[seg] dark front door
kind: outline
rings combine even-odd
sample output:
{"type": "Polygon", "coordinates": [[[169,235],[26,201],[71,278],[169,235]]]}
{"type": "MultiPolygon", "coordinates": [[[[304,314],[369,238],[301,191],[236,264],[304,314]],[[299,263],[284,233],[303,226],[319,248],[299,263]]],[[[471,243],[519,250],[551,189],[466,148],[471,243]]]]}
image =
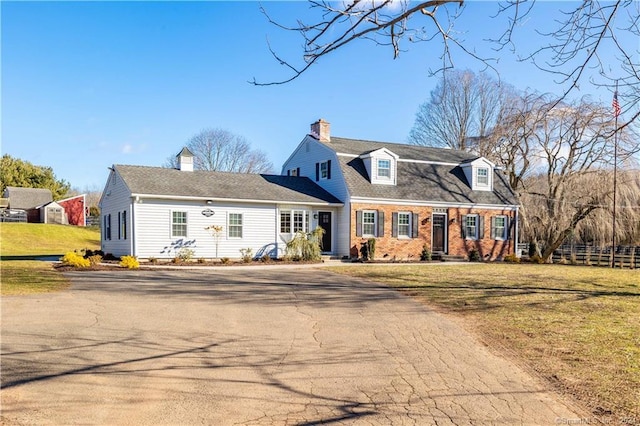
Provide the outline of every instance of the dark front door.
{"type": "Polygon", "coordinates": [[[432,252],[437,253],[445,253],[446,248],[445,245],[445,238],[446,214],[433,214],[432,235],[432,252]]]}
{"type": "Polygon", "coordinates": [[[331,233],[332,229],[331,222],[331,212],[318,212],[318,225],[324,229],[324,234],[322,238],[322,252],[331,252],[332,250],[331,243],[332,237],[331,233]]]}

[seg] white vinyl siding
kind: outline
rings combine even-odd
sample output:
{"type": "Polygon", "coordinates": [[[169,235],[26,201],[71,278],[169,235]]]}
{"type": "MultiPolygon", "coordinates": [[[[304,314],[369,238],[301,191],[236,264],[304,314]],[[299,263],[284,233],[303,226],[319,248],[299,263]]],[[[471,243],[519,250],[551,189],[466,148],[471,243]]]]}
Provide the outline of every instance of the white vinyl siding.
{"type": "Polygon", "coordinates": [[[133,250],[133,239],[128,228],[123,228],[118,218],[125,221],[130,221],[131,217],[132,201],[130,192],[122,180],[114,170],[111,174],[107,180],[99,206],[101,213],[102,236],[101,241],[101,250],[115,256],[120,256],[132,254],[133,250]],[[121,239],[117,239],[120,232],[121,239]]]}
{"type": "Polygon", "coordinates": [[[285,175],[289,169],[300,168],[299,176],[305,176],[313,180],[315,179],[315,164],[331,158],[331,179],[320,180],[316,183],[344,203],[344,207],[336,208],[332,223],[334,240],[333,245],[333,252],[339,255],[348,256],[350,252],[350,235],[349,228],[351,221],[351,214],[348,191],[340,165],[344,159],[326,146],[310,136],[306,136],[283,166],[282,170],[285,175]]]}
{"type": "Polygon", "coordinates": [[[310,136],[307,136],[285,163],[282,168],[283,174],[292,169],[299,169],[299,176],[305,176],[315,181],[317,163],[331,161],[330,179],[320,179],[316,183],[340,200],[347,200],[347,189],[340,168],[340,161],[335,152],[310,136]]]}
{"type": "Polygon", "coordinates": [[[369,179],[372,184],[387,185],[395,185],[397,177],[397,158],[388,149],[380,149],[361,157],[369,176],[369,179]]]}
{"type": "Polygon", "coordinates": [[[135,217],[136,221],[135,236],[137,248],[136,255],[142,258],[154,257],[160,259],[174,258],[182,247],[194,250],[194,258],[215,258],[227,257],[233,259],[240,258],[240,249],[251,247],[255,255],[277,250],[281,256],[283,252],[283,242],[278,240],[276,227],[278,210],[274,204],[255,204],[231,203],[223,205],[206,206],[201,202],[190,201],[182,202],[178,201],[143,199],[140,204],[135,204],[135,217]],[[188,236],[171,238],[168,230],[171,226],[171,216],[170,211],[186,211],[188,215],[188,236]],[[230,213],[242,214],[242,238],[230,237],[228,218],[230,213]],[[216,256],[216,240],[207,228],[212,226],[218,226],[222,228],[218,241],[218,250],[216,256]],[[215,212],[214,216],[207,217],[201,213],[207,207],[215,212]],[[164,233],[158,230],[167,229],[164,233]]]}

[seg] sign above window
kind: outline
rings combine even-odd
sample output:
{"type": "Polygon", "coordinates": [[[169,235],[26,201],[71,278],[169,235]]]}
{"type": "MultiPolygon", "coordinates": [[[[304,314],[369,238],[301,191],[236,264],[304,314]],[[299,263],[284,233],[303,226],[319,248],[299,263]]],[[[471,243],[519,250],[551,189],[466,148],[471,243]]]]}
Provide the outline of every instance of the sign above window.
{"type": "Polygon", "coordinates": [[[216,213],[212,210],[207,208],[208,209],[206,209],[202,211],[202,215],[207,216],[205,217],[210,217],[214,215],[216,213]]]}

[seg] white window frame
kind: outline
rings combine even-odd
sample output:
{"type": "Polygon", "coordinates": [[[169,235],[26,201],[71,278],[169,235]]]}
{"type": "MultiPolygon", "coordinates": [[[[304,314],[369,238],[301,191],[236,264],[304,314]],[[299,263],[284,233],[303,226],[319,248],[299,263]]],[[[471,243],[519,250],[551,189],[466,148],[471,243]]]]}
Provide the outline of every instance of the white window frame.
{"type": "Polygon", "coordinates": [[[186,237],[188,236],[188,224],[189,220],[188,216],[188,212],[183,210],[171,210],[171,226],[170,230],[171,238],[175,238],[186,237]],[[177,213],[184,214],[184,223],[176,222],[175,214],[177,213]],[[184,235],[179,234],[175,232],[175,226],[180,226],[180,227],[184,226],[184,235]]]}
{"type": "Polygon", "coordinates": [[[242,239],[244,234],[243,230],[244,226],[244,217],[243,213],[235,212],[229,212],[227,218],[227,237],[230,239],[242,239]],[[239,216],[240,220],[240,224],[232,223],[232,216],[239,216]],[[240,235],[232,235],[232,230],[236,230],[239,226],[240,231],[240,235]]]}
{"type": "Polygon", "coordinates": [[[397,217],[397,237],[403,239],[412,237],[412,212],[398,212],[397,217]],[[402,223],[402,218],[406,216],[406,223],[402,223]],[[406,226],[406,233],[404,233],[400,230],[406,226]]]}
{"type": "Polygon", "coordinates": [[[280,220],[279,229],[281,234],[290,234],[292,229],[292,212],[289,210],[282,210],[284,211],[280,211],[280,220]],[[283,230],[283,216],[286,216],[288,224],[288,230],[283,230]]]}
{"type": "Polygon", "coordinates": [[[281,234],[294,234],[298,232],[310,232],[310,211],[303,209],[289,209],[285,210],[280,210],[280,224],[279,228],[281,234]],[[287,232],[282,230],[282,219],[283,215],[287,215],[289,222],[289,231],[287,232]],[[296,219],[298,220],[296,224],[296,219]]]}
{"type": "Polygon", "coordinates": [[[362,210],[362,237],[376,237],[378,226],[377,228],[378,216],[376,210],[362,210]],[[367,215],[371,215],[373,218],[373,222],[366,221],[367,215]],[[367,232],[366,227],[368,226],[372,227],[373,232],[371,233],[367,232]]]}
{"type": "Polygon", "coordinates": [[[470,214],[465,216],[465,222],[463,225],[465,228],[465,239],[470,240],[478,240],[479,220],[479,215],[475,214],[470,214]],[[469,224],[470,219],[474,219],[474,226],[473,224],[474,233],[469,232],[470,227],[469,224]]]}
{"type": "Polygon", "coordinates": [[[329,161],[325,161],[320,163],[319,170],[319,178],[322,179],[328,179],[329,173],[329,161]]]}
{"type": "Polygon", "coordinates": [[[492,233],[494,233],[494,239],[503,241],[507,240],[507,230],[508,232],[507,225],[508,221],[506,215],[498,215],[493,217],[493,226],[492,233]],[[498,226],[497,223],[499,219],[503,221],[502,226],[498,226]],[[502,233],[500,236],[497,231],[502,227],[502,233]]]}
{"type": "Polygon", "coordinates": [[[377,159],[376,164],[377,162],[377,179],[381,179],[390,180],[391,178],[391,160],[389,159],[377,159]],[[386,167],[381,167],[381,163],[385,163],[386,167]],[[384,174],[380,172],[382,171],[386,171],[386,173],[384,174]]]}
{"type": "Polygon", "coordinates": [[[476,170],[476,185],[480,187],[488,187],[490,183],[489,180],[489,169],[485,167],[478,167],[476,170]],[[481,172],[486,173],[486,174],[481,176],[481,172]]]}

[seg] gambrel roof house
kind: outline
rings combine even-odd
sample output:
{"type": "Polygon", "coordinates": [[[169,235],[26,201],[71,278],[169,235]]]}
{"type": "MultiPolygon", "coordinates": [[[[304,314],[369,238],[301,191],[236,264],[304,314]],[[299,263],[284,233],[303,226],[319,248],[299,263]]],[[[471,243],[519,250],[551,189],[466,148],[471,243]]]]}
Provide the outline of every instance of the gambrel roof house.
{"type": "Polygon", "coordinates": [[[518,201],[502,173],[488,160],[470,153],[455,150],[336,137],[331,136],[329,123],[321,119],[312,124],[310,134],[305,137],[283,166],[282,174],[293,174],[312,177],[317,183],[342,201],[345,205],[336,212],[336,219],[330,224],[339,231],[333,242],[339,255],[356,256],[362,244],[369,238],[376,238],[376,256],[400,259],[417,258],[425,244],[432,252],[466,257],[471,250],[476,250],[485,258],[496,259],[514,252],[517,235],[518,201]]]}
{"type": "Polygon", "coordinates": [[[516,250],[518,204],[502,173],[488,160],[466,152],[401,144],[332,137],[329,123],[320,119],[311,125],[311,131],[298,145],[283,166],[281,175],[254,175],[193,170],[193,155],[186,149],[179,154],[179,169],[118,165],[113,167],[101,201],[103,230],[102,241],[103,251],[118,255],[131,254],[141,257],[173,257],[182,248],[193,250],[196,257],[240,257],[240,249],[251,248],[256,255],[282,256],[286,242],[298,231],[308,232],[320,225],[324,229],[323,252],[336,257],[357,256],[361,245],[370,238],[376,238],[376,257],[392,259],[417,259],[425,246],[435,253],[466,256],[474,249],[487,259],[500,258],[516,250]]]}

